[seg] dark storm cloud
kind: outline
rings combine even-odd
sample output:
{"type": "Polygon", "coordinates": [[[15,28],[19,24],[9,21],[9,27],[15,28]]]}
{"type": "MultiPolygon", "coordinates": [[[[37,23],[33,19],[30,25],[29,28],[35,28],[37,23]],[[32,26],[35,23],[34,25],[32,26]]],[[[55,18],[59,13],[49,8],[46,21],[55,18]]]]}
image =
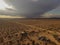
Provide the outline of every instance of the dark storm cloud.
{"type": "MultiPolygon", "coordinates": [[[[29,18],[30,17],[39,17],[40,15],[45,13],[53,9],[55,9],[59,4],[60,6],[60,0],[35,0],[37,1],[31,0],[5,0],[6,3],[10,5],[11,5],[16,8],[16,11],[12,12],[7,12],[9,13],[4,12],[4,14],[7,13],[5,14],[13,15],[17,15],[24,16],[29,18]]],[[[14,10],[10,9],[6,8],[8,9],[7,10],[12,11],[14,10]]]]}

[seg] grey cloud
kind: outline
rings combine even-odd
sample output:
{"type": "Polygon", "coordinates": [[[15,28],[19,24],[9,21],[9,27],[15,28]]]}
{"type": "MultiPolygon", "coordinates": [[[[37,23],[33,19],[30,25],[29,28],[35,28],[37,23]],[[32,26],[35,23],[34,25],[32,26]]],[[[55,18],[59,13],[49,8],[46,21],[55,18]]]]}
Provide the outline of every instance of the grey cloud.
{"type": "Polygon", "coordinates": [[[12,11],[11,10],[13,9],[9,9],[5,10],[0,10],[0,15],[11,15],[12,16],[18,14],[16,12],[12,11]]]}
{"type": "Polygon", "coordinates": [[[42,18],[60,18],[60,15],[56,14],[50,14],[46,15],[42,15],[42,18]]]}
{"type": "MultiPolygon", "coordinates": [[[[33,0],[5,0],[6,3],[15,7],[16,9],[16,11],[15,11],[11,14],[11,12],[7,13],[11,15],[17,15],[24,16],[29,18],[34,17],[38,17],[43,14],[53,9],[55,9],[59,4],[60,6],[60,0],[39,0],[36,2],[31,1],[33,0]]],[[[11,11],[13,10],[11,9],[6,9],[11,11]]]]}
{"type": "Polygon", "coordinates": [[[6,10],[11,11],[17,11],[15,9],[7,8],[5,8],[6,10]]]}

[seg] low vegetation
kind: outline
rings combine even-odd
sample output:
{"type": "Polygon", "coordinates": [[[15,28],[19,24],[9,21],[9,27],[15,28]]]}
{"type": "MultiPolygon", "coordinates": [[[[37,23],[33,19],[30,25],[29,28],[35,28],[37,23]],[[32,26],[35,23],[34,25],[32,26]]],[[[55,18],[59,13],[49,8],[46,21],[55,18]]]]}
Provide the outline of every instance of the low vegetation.
{"type": "Polygon", "coordinates": [[[0,20],[0,45],[60,45],[60,21],[56,19],[38,19],[40,20],[32,19],[28,19],[30,20],[24,19],[25,20],[19,19],[15,19],[17,20],[13,19],[11,20],[0,20]]]}

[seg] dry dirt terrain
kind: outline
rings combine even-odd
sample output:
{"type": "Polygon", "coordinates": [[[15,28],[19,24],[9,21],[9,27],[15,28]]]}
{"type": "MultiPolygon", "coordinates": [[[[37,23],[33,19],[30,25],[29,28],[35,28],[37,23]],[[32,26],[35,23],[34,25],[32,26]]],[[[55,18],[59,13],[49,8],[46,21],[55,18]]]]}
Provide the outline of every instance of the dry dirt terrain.
{"type": "Polygon", "coordinates": [[[60,45],[60,19],[0,19],[0,45],[60,45]]]}

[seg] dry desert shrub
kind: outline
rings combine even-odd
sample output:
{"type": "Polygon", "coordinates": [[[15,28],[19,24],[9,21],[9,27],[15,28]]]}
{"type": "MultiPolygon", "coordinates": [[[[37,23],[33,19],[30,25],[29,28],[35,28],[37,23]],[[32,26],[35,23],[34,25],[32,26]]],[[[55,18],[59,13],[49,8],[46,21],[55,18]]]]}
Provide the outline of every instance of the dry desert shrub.
{"type": "Polygon", "coordinates": [[[0,45],[58,45],[56,43],[51,40],[50,41],[51,37],[50,39],[49,36],[53,36],[53,38],[57,41],[59,41],[57,43],[60,43],[60,32],[59,34],[60,30],[60,25],[59,21],[54,20],[50,20],[48,24],[48,21],[46,20],[33,20],[35,21],[31,20],[25,20],[27,21],[23,20],[24,21],[20,20],[17,21],[15,20],[16,21],[12,20],[14,21],[8,20],[4,21],[0,21],[0,45]],[[49,33],[47,32],[50,31],[49,33]],[[47,34],[47,38],[46,36],[47,34]],[[17,22],[17,23],[16,24],[16,22],[17,22]],[[30,22],[31,22],[31,23],[30,24],[30,22]],[[51,32],[51,33],[50,34],[50,32],[51,32]],[[49,35],[48,36],[48,34],[49,34],[49,35]],[[39,38],[39,36],[40,36],[40,37],[39,38]]]}

